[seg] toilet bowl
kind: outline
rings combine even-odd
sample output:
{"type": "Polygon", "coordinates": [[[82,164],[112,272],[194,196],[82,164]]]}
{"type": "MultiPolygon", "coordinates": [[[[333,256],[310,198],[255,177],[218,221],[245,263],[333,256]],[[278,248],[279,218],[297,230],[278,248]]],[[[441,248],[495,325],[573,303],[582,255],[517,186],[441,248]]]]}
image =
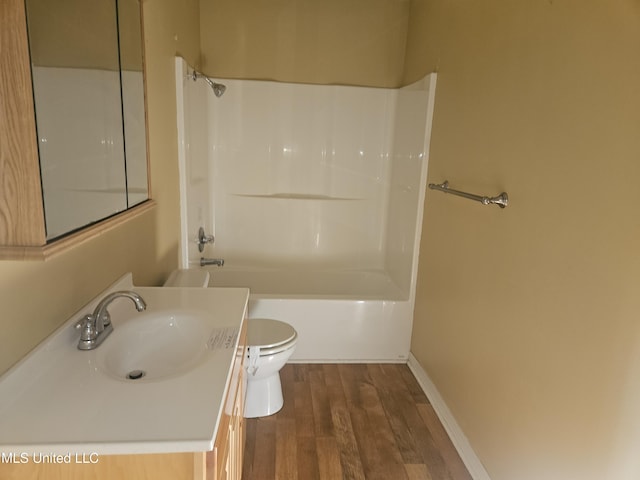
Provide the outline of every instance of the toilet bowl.
{"type": "Polygon", "coordinates": [[[247,356],[245,360],[247,375],[247,385],[244,418],[251,418],[262,417],[274,414],[282,408],[283,404],[282,390],[279,372],[293,353],[297,340],[297,333],[291,325],[274,319],[257,319],[248,319],[247,334],[247,356]]]}

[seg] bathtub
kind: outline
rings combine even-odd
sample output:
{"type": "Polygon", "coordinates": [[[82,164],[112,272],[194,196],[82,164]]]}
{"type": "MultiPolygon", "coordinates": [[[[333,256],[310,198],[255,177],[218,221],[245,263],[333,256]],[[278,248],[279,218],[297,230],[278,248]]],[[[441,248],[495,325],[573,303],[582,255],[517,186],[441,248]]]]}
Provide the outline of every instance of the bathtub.
{"type": "Polygon", "coordinates": [[[249,318],[272,318],[284,321],[292,325],[298,333],[298,343],[290,362],[405,362],[408,358],[410,343],[413,308],[413,301],[382,271],[322,270],[315,271],[237,268],[236,267],[205,267],[210,273],[209,287],[250,287],[249,318]]]}

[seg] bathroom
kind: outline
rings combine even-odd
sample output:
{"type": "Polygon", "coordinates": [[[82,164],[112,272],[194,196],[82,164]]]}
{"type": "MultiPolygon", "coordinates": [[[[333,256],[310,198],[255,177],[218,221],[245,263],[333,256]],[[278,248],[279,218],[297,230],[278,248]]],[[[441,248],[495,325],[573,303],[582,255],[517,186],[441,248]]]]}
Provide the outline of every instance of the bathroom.
{"type": "Polygon", "coordinates": [[[634,284],[640,273],[635,252],[640,225],[634,220],[639,197],[640,61],[636,52],[640,37],[640,6],[633,0],[511,3],[497,0],[483,2],[436,0],[384,1],[322,2],[323,8],[303,1],[277,2],[173,2],[143,1],[146,57],[150,174],[155,209],[46,262],[3,261],[0,265],[0,303],[3,307],[0,370],[8,369],[77,309],[124,272],[132,271],[137,284],[160,285],[178,264],[180,214],[178,177],[174,57],[179,55],[216,78],[248,78],[385,87],[404,85],[437,70],[438,82],[431,140],[428,181],[483,194],[510,193],[510,207],[500,210],[429,190],[426,196],[410,354],[429,378],[491,479],[582,478],[636,478],[640,470],[635,447],[640,439],[639,327],[634,315],[640,307],[634,284]],[[329,26],[321,18],[340,18],[329,26]]]}

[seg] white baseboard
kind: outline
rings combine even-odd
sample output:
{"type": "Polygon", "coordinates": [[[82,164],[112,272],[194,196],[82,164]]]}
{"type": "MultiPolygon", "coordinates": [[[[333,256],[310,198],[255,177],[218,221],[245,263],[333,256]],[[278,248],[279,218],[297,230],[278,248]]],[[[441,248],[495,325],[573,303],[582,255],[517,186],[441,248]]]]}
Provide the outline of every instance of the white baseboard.
{"type": "Polygon", "coordinates": [[[410,352],[407,364],[410,369],[429,400],[434,410],[446,431],[467,469],[474,480],[491,480],[484,467],[472,448],[469,442],[433,383],[426,372],[418,362],[416,358],[410,352]]]}

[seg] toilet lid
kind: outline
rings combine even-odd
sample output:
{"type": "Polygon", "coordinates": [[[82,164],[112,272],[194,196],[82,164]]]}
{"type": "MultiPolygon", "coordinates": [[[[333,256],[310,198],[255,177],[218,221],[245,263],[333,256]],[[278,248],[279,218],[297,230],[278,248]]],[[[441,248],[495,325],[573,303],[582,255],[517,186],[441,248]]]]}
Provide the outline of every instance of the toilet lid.
{"type": "Polygon", "coordinates": [[[247,332],[247,344],[250,346],[258,346],[262,349],[270,349],[287,343],[296,338],[297,334],[294,328],[288,324],[277,320],[269,319],[248,319],[247,332]]]}

